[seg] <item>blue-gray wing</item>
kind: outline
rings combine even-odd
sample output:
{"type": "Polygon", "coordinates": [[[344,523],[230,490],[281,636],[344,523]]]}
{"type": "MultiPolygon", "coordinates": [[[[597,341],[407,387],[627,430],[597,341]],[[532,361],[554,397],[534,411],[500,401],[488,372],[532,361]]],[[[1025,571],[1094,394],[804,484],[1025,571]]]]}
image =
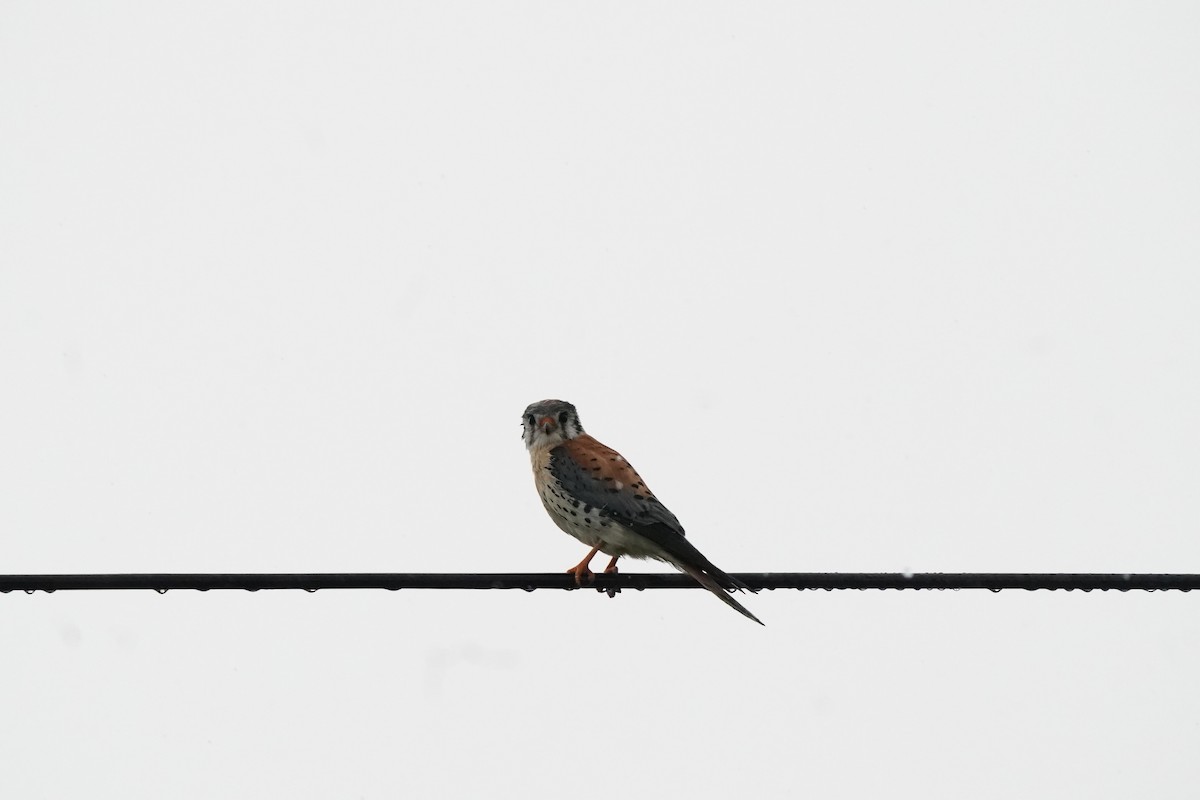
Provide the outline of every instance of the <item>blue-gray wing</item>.
{"type": "Polygon", "coordinates": [[[550,472],[566,492],[581,504],[580,513],[595,513],[635,530],[663,527],[682,539],[685,531],[678,520],[650,491],[636,471],[621,455],[586,434],[567,441],[550,452],[550,472]]]}

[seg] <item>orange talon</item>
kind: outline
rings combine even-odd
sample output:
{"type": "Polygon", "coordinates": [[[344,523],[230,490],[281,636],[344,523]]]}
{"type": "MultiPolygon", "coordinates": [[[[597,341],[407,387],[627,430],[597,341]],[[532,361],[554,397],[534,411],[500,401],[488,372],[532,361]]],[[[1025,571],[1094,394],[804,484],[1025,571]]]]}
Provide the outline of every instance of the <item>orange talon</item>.
{"type": "Polygon", "coordinates": [[[566,572],[575,576],[576,585],[581,587],[594,582],[594,574],[590,568],[590,563],[600,548],[596,546],[591,549],[581,562],[568,570],[566,572]]]}
{"type": "MultiPolygon", "coordinates": [[[[613,556],[604,570],[604,573],[612,575],[618,574],[617,561],[620,556],[613,556]]],[[[615,587],[606,589],[607,594],[611,599],[620,591],[620,587],[615,587]]]]}

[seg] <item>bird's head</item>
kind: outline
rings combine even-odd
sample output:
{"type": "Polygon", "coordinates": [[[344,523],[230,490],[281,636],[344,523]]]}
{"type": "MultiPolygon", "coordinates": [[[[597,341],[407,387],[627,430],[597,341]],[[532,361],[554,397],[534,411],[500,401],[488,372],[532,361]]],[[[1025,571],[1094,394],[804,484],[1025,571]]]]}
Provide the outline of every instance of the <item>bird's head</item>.
{"type": "Polygon", "coordinates": [[[523,420],[523,437],[526,447],[530,450],[556,447],[564,441],[574,438],[584,433],[575,407],[570,403],[559,400],[544,400],[530,405],[525,409],[523,420]]]}

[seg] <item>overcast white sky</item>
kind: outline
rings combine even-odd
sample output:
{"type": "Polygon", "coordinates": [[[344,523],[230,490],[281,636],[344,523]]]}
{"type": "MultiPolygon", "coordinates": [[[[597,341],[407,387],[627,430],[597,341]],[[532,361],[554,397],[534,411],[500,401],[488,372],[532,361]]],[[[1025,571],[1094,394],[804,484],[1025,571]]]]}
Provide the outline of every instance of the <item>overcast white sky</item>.
{"type": "MultiPolygon", "coordinates": [[[[0,24],[0,572],[283,571],[559,571],[583,554],[541,511],[519,435],[522,408],[547,396],[576,402],[588,431],[625,453],[713,561],[729,571],[1200,571],[1200,10],[1189,2],[1047,3],[87,3],[3,1],[0,24]]],[[[745,600],[768,627],[752,625],[701,592],[325,593],[76,593],[0,595],[0,796],[149,798],[482,796],[893,797],[1192,797],[1200,777],[1200,596],[1180,594],[770,592],[745,600]]]]}

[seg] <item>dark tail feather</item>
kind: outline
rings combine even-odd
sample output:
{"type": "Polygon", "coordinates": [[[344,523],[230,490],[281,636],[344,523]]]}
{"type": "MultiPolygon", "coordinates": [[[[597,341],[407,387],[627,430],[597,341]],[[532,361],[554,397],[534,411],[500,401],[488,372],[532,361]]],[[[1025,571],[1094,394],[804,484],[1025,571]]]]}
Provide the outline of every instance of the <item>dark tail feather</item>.
{"type": "MultiPolygon", "coordinates": [[[[676,562],[676,566],[694,579],[703,587],[707,589],[718,597],[725,603],[746,617],[760,624],[766,626],[760,620],[730,595],[725,586],[718,582],[717,578],[704,572],[693,566],[676,562]]],[[[738,587],[741,582],[714,568],[715,572],[721,576],[730,588],[738,587]]]]}
{"type": "Polygon", "coordinates": [[[711,563],[706,560],[700,564],[702,570],[710,575],[721,585],[728,589],[733,589],[750,592],[756,594],[759,590],[751,588],[741,580],[724,572],[711,563]]]}

